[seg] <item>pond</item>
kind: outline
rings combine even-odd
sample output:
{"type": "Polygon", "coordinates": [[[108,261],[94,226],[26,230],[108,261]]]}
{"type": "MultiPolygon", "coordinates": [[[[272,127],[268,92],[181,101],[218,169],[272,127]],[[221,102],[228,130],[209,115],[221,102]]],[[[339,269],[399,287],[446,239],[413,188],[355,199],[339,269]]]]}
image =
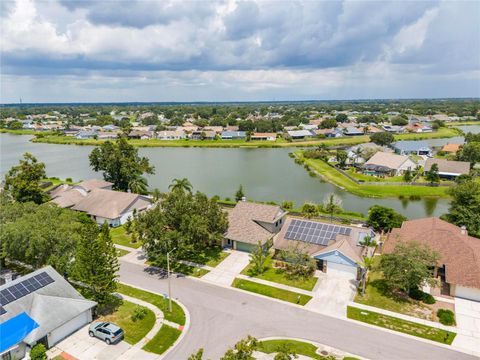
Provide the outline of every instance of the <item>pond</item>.
{"type": "MultiPolygon", "coordinates": [[[[222,198],[229,197],[233,199],[239,184],[243,185],[247,198],[259,201],[292,201],[299,206],[307,201],[319,203],[323,201],[328,193],[335,192],[342,200],[342,205],[345,210],[359,212],[366,214],[370,206],[377,204],[393,208],[410,218],[415,218],[440,215],[448,211],[448,199],[433,199],[411,200],[364,198],[353,195],[315,177],[310,177],[306,171],[287,156],[291,149],[241,149],[175,148],[139,148],[140,154],[149,158],[156,170],[156,174],[148,177],[149,186],[165,192],[173,179],[187,177],[195,188],[211,196],[218,195],[222,198]]],[[[76,180],[88,179],[94,177],[101,178],[101,174],[97,174],[90,169],[88,157],[93,147],[85,146],[43,144],[29,142],[30,136],[0,134],[0,174],[3,178],[8,169],[15,165],[25,152],[30,152],[46,165],[47,175],[62,178],[70,177],[76,180]]]]}

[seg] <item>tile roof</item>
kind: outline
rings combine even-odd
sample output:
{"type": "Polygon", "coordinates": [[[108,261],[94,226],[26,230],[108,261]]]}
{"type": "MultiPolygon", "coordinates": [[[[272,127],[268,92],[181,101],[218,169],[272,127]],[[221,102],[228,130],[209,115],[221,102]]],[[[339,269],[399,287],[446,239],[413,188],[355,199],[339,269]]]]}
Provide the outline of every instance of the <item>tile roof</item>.
{"type": "Polygon", "coordinates": [[[470,163],[461,161],[452,161],[444,159],[430,158],[426,160],[425,168],[424,166],[425,171],[430,171],[432,164],[437,164],[440,173],[463,174],[469,174],[470,170],[470,163]]]}
{"type": "Polygon", "coordinates": [[[440,263],[445,265],[446,273],[446,281],[451,284],[455,284],[468,287],[476,288],[480,288],[480,239],[478,239],[462,233],[461,228],[435,217],[407,221],[403,222],[401,228],[394,228],[388,236],[383,249],[383,253],[391,253],[398,243],[405,242],[415,241],[428,246],[439,253],[441,257],[440,263]]]}

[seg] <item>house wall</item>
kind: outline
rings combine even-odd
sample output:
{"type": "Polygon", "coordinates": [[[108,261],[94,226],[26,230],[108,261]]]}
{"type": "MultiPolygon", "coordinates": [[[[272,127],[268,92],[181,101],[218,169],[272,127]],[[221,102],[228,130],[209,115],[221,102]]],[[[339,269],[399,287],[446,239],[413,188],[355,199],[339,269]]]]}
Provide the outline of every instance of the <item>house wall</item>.
{"type": "Polygon", "coordinates": [[[259,224],[266,229],[272,233],[276,233],[280,231],[285,221],[284,216],[273,223],[262,222],[258,221],[258,225],[259,224]]]}
{"type": "Polygon", "coordinates": [[[397,169],[396,173],[399,175],[406,171],[407,170],[414,170],[416,165],[412,160],[408,159],[397,169]]]}
{"type": "Polygon", "coordinates": [[[351,266],[356,268],[357,266],[354,262],[340,252],[338,251],[333,251],[328,253],[322,254],[315,256],[316,259],[327,261],[327,265],[330,262],[345,265],[351,266]]]}
{"type": "Polygon", "coordinates": [[[74,332],[92,321],[92,316],[91,309],[90,309],[70,320],[56,329],[50,332],[47,337],[48,341],[48,346],[52,347],[63,339],[70,335],[74,332]]]}
{"type": "Polygon", "coordinates": [[[27,348],[25,343],[21,342],[9,350],[1,354],[0,353],[0,358],[4,359],[3,358],[3,356],[9,356],[6,354],[10,354],[10,358],[13,359],[22,359],[25,357],[27,348]]]}

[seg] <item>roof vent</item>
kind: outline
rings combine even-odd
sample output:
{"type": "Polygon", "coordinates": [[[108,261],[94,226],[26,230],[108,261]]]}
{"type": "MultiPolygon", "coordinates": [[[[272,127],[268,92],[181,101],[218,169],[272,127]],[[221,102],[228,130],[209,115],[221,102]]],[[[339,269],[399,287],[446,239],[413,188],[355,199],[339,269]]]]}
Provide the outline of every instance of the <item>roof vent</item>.
{"type": "Polygon", "coordinates": [[[461,234],[464,235],[468,235],[468,230],[467,232],[466,226],[462,225],[464,226],[461,226],[461,234]]]}
{"type": "Polygon", "coordinates": [[[242,202],[245,202],[246,201],[246,197],[244,195],[241,199],[242,202]]]}

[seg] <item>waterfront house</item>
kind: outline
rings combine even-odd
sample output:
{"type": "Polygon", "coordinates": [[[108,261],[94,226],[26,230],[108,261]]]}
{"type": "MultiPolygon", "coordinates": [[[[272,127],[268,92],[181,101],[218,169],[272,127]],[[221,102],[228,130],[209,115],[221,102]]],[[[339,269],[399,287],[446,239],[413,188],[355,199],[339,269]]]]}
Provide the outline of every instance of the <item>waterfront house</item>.
{"type": "Polygon", "coordinates": [[[158,131],[156,134],[156,138],[160,140],[177,140],[186,139],[186,135],[184,131],[180,130],[174,131],[170,131],[166,130],[168,131],[158,131]]]}
{"type": "Polygon", "coordinates": [[[429,158],[426,162],[424,168],[425,174],[430,171],[433,164],[437,164],[438,168],[438,173],[440,177],[448,179],[454,179],[461,175],[468,175],[470,171],[470,163],[462,161],[454,161],[443,159],[433,158],[429,158]]]}
{"type": "Polygon", "coordinates": [[[381,152],[376,152],[364,165],[365,173],[372,175],[381,176],[387,175],[388,176],[398,176],[408,170],[414,170],[417,164],[411,160],[408,156],[395,154],[391,153],[381,152]]]}
{"type": "Polygon", "coordinates": [[[383,125],[382,127],[384,131],[392,133],[402,133],[404,132],[404,128],[402,126],[394,125],[383,125]]]}
{"type": "Polygon", "coordinates": [[[431,157],[433,152],[426,141],[398,141],[391,145],[395,152],[400,155],[408,155],[412,154],[417,155],[425,155],[431,157]]]}
{"type": "Polygon", "coordinates": [[[434,271],[434,276],[441,280],[441,289],[431,289],[445,295],[454,296],[476,301],[480,301],[480,239],[469,236],[467,229],[462,228],[435,217],[404,221],[400,228],[394,228],[388,236],[383,248],[383,253],[392,253],[399,243],[417,242],[430,248],[440,254],[440,259],[434,271]]]}
{"type": "Polygon", "coordinates": [[[305,130],[289,130],[288,132],[287,130],[288,137],[292,139],[293,140],[302,140],[306,138],[311,137],[314,135],[311,131],[305,130]]]}
{"type": "Polygon", "coordinates": [[[303,124],[303,123],[299,125],[300,128],[304,130],[309,130],[309,131],[313,130],[318,129],[318,125],[312,124],[303,124]]]}
{"type": "Polygon", "coordinates": [[[246,132],[244,131],[223,131],[221,134],[221,135],[222,140],[226,140],[245,139],[246,137],[246,132]]]}
{"type": "Polygon", "coordinates": [[[76,139],[90,139],[94,138],[98,135],[96,131],[88,130],[83,130],[76,133],[75,136],[76,139]]]}
{"type": "Polygon", "coordinates": [[[277,134],[275,133],[260,133],[256,132],[258,133],[253,133],[250,138],[253,141],[275,141],[277,136],[277,134]]]}
{"type": "Polygon", "coordinates": [[[460,144],[447,144],[442,147],[441,151],[452,154],[456,154],[459,150],[460,148],[460,144]]]}
{"type": "Polygon", "coordinates": [[[345,131],[343,131],[346,136],[359,136],[365,134],[361,130],[355,127],[348,127],[343,130],[345,131]]]}
{"type": "Polygon", "coordinates": [[[192,131],[190,138],[193,140],[211,140],[215,139],[216,135],[217,135],[215,131],[201,130],[195,130],[197,131],[192,131]]]}
{"type": "Polygon", "coordinates": [[[145,130],[132,130],[128,135],[129,138],[132,139],[137,139],[146,140],[151,139],[154,137],[154,133],[153,131],[145,130]]]}

